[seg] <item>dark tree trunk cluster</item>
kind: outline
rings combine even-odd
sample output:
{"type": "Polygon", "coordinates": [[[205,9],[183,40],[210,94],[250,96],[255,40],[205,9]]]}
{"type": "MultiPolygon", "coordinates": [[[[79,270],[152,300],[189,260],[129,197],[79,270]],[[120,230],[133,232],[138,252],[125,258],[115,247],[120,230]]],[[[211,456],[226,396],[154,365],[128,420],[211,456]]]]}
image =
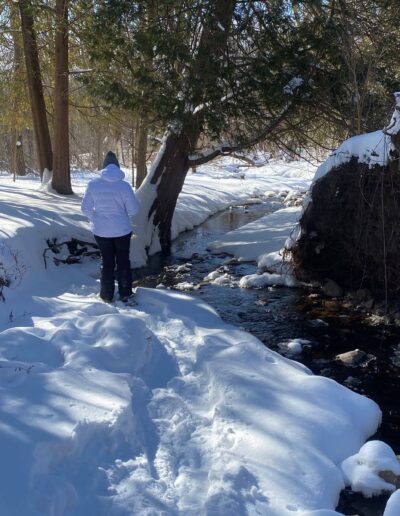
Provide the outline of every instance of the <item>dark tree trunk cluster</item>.
{"type": "Polygon", "coordinates": [[[138,189],[143,182],[147,174],[147,168],[146,161],[147,163],[148,135],[148,125],[146,120],[142,116],[138,121],[137,125],[136,138],[137,143],[136,162],[136,182],[135,187],[138,189]]]}
{"type": "MultiPolygon", "coordinates": [[[[23,74],[23,52],[21,35],[19,30],[20,26],[17,4],[13,4],[11,10],[11,20],[12,34],[14,49],[14,77],[15,85],[22,81],[23,74]]],[[[22,176],[26,175],[26,170],[22,139],[22,131],[18,126],[14,118],[14,124],[11,135],[12,155],[12,163],[11,168],[14,176],[22,176]]],[[[18,94],[14,96],[13,108],[15,116],[15,118],[20,111],[21,101],[18,94]]]]}

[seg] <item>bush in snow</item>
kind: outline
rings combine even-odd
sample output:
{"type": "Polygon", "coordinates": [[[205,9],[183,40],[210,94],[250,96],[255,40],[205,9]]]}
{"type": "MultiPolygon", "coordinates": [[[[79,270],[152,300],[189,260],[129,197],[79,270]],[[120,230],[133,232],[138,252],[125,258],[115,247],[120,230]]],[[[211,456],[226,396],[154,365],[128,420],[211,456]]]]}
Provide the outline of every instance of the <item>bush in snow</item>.
{"type": "Polygon", "coordinates": [[[11,250],[4,242],[0,242],[0,300],[4,301],[5,299],[3,292],[4,288],[13,285],[17,285],[20,281],[23,275],[24,271],[24,266],[20,263],[19,258],[18,252],[11,250]]]}

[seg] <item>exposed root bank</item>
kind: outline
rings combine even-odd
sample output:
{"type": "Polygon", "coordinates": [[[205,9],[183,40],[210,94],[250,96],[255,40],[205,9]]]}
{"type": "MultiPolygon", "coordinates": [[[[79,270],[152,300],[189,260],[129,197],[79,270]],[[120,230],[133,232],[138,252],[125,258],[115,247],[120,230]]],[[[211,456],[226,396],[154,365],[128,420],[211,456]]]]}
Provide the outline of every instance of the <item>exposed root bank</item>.
{"type": "Polygon", "coordinates": [[[355,157],[330,172],[316,182],[312,190],[312,201],[305,210],[299,222],[301,230],[300,238],[292,251],[294,267],[297,277],[305,281],[331,279],[348,289],[368,288],[377,296],[389,293],[393,297],[399,294],[400,288],[400,183],[399,160],[390,161],[386,167],[376,165],[371,168],[365,163],[360,163],[355,157]]]}

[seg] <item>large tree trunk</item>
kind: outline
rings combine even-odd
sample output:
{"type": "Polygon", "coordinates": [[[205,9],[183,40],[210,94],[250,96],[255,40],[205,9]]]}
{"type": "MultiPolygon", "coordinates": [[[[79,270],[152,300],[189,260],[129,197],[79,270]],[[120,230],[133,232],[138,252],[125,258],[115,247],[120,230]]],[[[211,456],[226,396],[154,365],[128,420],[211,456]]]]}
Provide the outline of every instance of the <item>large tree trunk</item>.
{"type": "Polygon", "coordinates": [[[148,128],[147,122],[144,118],[140,118],[138,125],[137,143],[136,164],[136,188],[139,188],[143,182],[147,174],[147,167],[146,163],[147,159],[148,128]]]}
{"type": "Polygon", "coordinates": [[[200,134],[200,130],[195,128],[192,132],[191,138],[188,137],[188,133],[170,134],[166,137],[165,144],[165,149],[154,171],[151,181],[152,184],[157,185],[157,196],[154,200],[150,208],[148,216],[152,219],[153,226],[158,227],[158,235],[161,249],[164,253],[169,251],[171,240],[171,226],[173,214],[175,209],[178,196],[182,189],[186,175],[189,169],[189,163],[188,156],[197,141],[200,134]]]}
{"type": "MultiPolygon", "coordinates": [[[[13,108],[15,115],[11,138],[12,142],[12,171],[14,176],[22,176],[26,175],[26,169],[22,141],[22,133],[16,120],[18,115],[21,111],[20,107],[21,103],[20,95],[19,92],[14,95],[13,108]]],[[[11,20],[12,34],[14,49],[14,77],[15,85],[24,83],[22,75],[23,61],[23,53],[21,35],[19,31],[20,27],[18,9],[16,5],[12,3],[11,10],[11,20]]]]}
{"type": "Polygon", "coordinates": [[[58,193],[67,195],[73,193],[71,185],[69,157],[69,97],[68,88],[69,82],[68,59],[68,0],[56,0],[56,23],[55,46],[55,85],[54,108],[54,166],[52,182],[52,186],[58,193]]]}
{"type": "Polygon", "coordinates": [[[175,235],[171,235],[171,223],[177,200],[189,168],[189,155],[201,131],[198,129],[192,132],[191,139],[183,131],[178,133],[168,132],[165,136],[161,147],[148,175],[137,192],[140,208],[140,212],[136,218],[134,244],[131,249],[132,266],[144,266],[147,260],[147,255],[161,251],[165,254],[169,252],[171,240],[175,235]]]}
{"type": "Polygon", "coordinates": [[[12,132],[12,145],[13,149],[12,164],[12,170],[14,175],[19,176],[26,176],[26,170],[25,159],[23,149],[23,144],[22,133],[18,133],[15,129],[12,132]]]}
{"type": "MultiPolygon", "coordinates": [[[[201,110],[185,113],[185,120],[179,124],[170,124],[174,126],[179,126],[179,130],[169,130],[165,136],[162,146],[149,173],[139,189],[138,194],[141,210],[136,220],[136,235],[131,255],[133,266],[145,265],[147,259],[147,255],[161,250],[164,254],[169,252],[171,243],[171,237],[177,236],[171,234],[171,224],[178,197],[182,189],[189,167],[189,155],[193,153],[201,133],[202,121],[201,110]]],[[[210,64],[217,67],[220,57],[224,52],[236,1],[230,0],[222,1],[213,0],[210,5],[208,14],[205,18],[202,34],[192,66],[191,84],[201,82],[210,64]]],[[[208,100],[197,90],[196,96],[191,94],[191,85],[188,84],[187,102],[194,106],[199,106],[208,100]]],[[[206,84],[209,89],[211,84],[206,84]]]]}
{"type": "Polygon", "coordinates": [[[20,13],[23,42],[27,75],[29,94],[39,163],[41,178],[45,170],[51,171],[53,165],[52,146],[47,118],[39,59],[37,42],[32,11],[32,6],[30,0],[19,0],[18,4],[20,13]]]}

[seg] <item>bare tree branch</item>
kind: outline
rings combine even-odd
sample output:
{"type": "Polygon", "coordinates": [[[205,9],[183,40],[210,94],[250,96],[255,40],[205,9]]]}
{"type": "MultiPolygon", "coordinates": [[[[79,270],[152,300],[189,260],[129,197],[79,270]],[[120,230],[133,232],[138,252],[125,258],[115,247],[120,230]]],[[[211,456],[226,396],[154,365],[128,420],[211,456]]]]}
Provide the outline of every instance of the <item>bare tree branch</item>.
{"type": "Polygon", "coordinates": [[[202,165],[221,155],[228,155],[239,150],[251,147],[264,140],[272,131],[276,129],[279,124],[290,114],[295,110],[296,103],[292,102],[277,116],[258,134],[246,141],[238,143],[223,143],[215,147],[210,148],[198,155],[193,155],[189,157],[189,166],[193,167],[202,165]]]}

